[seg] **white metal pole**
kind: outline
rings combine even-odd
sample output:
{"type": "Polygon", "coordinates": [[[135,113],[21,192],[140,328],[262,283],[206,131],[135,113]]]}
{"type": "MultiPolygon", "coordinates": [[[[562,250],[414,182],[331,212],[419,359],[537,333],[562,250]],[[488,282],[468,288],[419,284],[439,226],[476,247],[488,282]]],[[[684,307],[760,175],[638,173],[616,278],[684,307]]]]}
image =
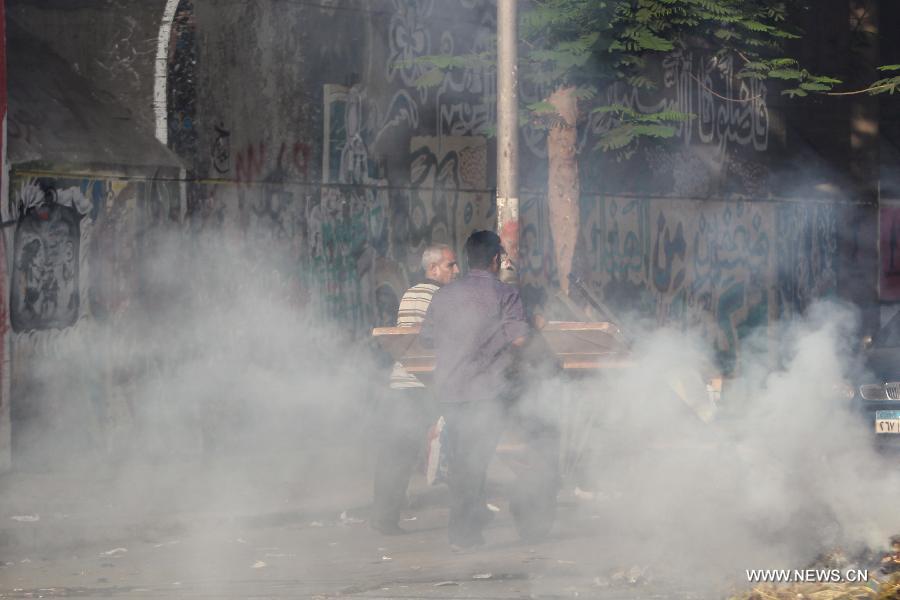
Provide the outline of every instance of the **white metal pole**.
{"type": "Polygon", "coordinates": [[[498,48],[497,86],[497,228],[514,270],[518,261],[519,227],[518,184],[518,105],[517,82],[517,0],[498,0],[497,26],[498,48]]]}

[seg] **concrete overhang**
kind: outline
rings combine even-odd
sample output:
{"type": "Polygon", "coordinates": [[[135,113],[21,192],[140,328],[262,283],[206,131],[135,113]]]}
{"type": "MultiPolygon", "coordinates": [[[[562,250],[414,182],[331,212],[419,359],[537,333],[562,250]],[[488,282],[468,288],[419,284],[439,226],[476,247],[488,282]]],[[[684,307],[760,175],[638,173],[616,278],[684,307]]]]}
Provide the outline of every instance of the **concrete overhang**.
{"type": "Polygon", "coordinates": [[[149,132],[139,126],[130,109],[77,73],[68,62],[9,19],[7,49],[8,79],[8,159],[13,169],[26,168],[61,169],[94,172],[132,174],[139,172],[151,175],[162,170],[169,172],[183,167],[181,160],[149,132]]]}

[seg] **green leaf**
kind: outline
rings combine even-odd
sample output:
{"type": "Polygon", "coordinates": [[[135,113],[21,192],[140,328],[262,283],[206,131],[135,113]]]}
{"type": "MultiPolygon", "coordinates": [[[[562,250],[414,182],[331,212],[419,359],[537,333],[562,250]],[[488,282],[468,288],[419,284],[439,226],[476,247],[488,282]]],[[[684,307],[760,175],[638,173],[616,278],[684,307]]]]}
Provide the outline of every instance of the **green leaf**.
{"type": "Polygon", "coordinates": [[[798,80],[803,78],[803,74],[801,71],[793,69],[777,69],[768,71],[768,76],[772,78],[782,79],[787,80],[798,80]]]}
{"type": "Polygon", "coordinates": [[[641,48],[654,51],[670,51],[674,49],[674,44],[670,41],[662,38],[648,31],[643,31],[636,36],[635,40],[641,48]]]}
{"type": "Polygon", "coordinates": [[[783,67],[797,65],[798,63],[796,59],[790,58],[780,58],[771,60],[771,64],[776,67],[783,67]]]}
{"type": "Polygon", "coordinates": [[[876,68],[880,71],[893,71],[900,70],[900,64],[893,64],[889,65],[883,65],[876,68]]]}
{"type": "Polygon", "coordinates": [[[811,91],[827,91],[831,90],[833,86],[814,82],[802,82],[799,87],[804,90],[811,91]]]}
{"type": "Polygon", "coordinates": [[[421,76],[414,82],[414,86],[419,89],[438,86],[444,81],[445,73],[441,70],[436,68],[428,71],[421,76]]]}
{"type": "Polygon", "coordinates": [[[556,107],[552,104],[546,101],[540,101],[527,105],[527,107],[531,112],[542,114],[550,113],[554,114],[558,112],[556,107]]]}
{"type": "Polygon", "coordinates": [[[634,133],[639,136],[643,135],[652,137],[663,138],[670,138],[675,134],[676,128],[670,125],[652,124],[642,124],[634,126],[634,133]]]}
{"type": "Polygon", "coordinates": [[[624,105],[618,104],[613,104],[596,107],[590,113],[599,113],[603,114],[610,113],[618,113],[630,116],[637,116],[639,113],[624,105]]]}
{"type": "Polygon", "coordinates": [[[819,83],[830,84],[834,85],[842,83],[842,81],[838,79],[830,77],[824,76],[810,76],[809,80],[819,83]]]}

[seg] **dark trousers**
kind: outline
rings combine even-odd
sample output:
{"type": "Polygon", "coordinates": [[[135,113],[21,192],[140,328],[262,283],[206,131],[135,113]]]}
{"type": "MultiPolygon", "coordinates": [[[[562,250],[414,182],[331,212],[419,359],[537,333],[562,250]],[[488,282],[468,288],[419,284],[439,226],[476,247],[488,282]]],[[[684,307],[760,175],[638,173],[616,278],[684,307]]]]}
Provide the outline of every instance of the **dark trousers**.
{"type": "Polygon", "coordinates": [[[487,515],[485,486],[488,466],[495,452],[503,425],[503,409],[498,401],[473,401],[457,403],[442,403],[441,408],[445,421],[448,449],[448,482],[450,510],[448,528],[449,543],[461,546],[470,546],[484,542],[481,533],[488,520],[487,515]]]}
{"type": "Polygon", "coordinates": [[[396,524],[406,503],[407,488],[414,468],[423,455],[427,433],[434,413],[429,396],[424,388],[410,388],[391,391],[379,401],[376,436],[376,461],[374,483],[373,521],[385,524],[396,524]]]}

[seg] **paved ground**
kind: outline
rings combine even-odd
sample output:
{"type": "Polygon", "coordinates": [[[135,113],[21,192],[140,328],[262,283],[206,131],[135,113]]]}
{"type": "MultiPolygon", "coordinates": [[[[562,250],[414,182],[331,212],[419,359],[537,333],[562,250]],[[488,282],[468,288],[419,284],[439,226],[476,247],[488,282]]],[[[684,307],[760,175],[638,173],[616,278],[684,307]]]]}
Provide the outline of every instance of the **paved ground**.
{"type": "Polygon", "coordinates": [[[692,584],[690,591],[667,574],[643,570],[639,553],[629,558],[619,549],[603,545],[602,503],[582,502],[562,493],[558,523],[551,538],[539,544],[520,543],[502,496],[505,474],[494,470],[492,500],[501,509],[486,533],[487,545],[475,553],[453,554],[446,543],[446,502],[442,488],[426,488],[421,480],[414,481],[411,508],[403,525],[410,534],[389,538],[368,529],[369,479],[364,473],[321,482],[316,490],[270,472],[234,482],[226,473],[196,478],[170,468],[148,467],[130,472],[128,478],[53,473],[6,475],[0,482],[0,598],[298,598],[344,596],[370,598],[706,598],[712,592],[692,584]]]}
{"type": "Polygon", "coordinates": [[[639,572],[627,573],[623,564],[619,574],[597,567],[606,557],[586,555],[597,533],[574,506],[566,505],[556,535],[537,545],[520,544],[507,514],[501,513],[487,532],[488,546],[474,553],[454,554],[446,547],[446,509],[439,507],[425,507],[404,523],[409,535],[388,538],[370,530],[351,513],[342,519],[274,524],[231,519],[170,535],[148,535],[120,541],[121,545],[87,544],[73,550],[47,553],[38,548],[8,556],[0,575],[0,598],[21,598],[70,596],[116,598],[270,598],[327,596],[473,598],[574,597],[643,598],[661,595],[672,597],[670,586],[645,585],[639,572]]]}

